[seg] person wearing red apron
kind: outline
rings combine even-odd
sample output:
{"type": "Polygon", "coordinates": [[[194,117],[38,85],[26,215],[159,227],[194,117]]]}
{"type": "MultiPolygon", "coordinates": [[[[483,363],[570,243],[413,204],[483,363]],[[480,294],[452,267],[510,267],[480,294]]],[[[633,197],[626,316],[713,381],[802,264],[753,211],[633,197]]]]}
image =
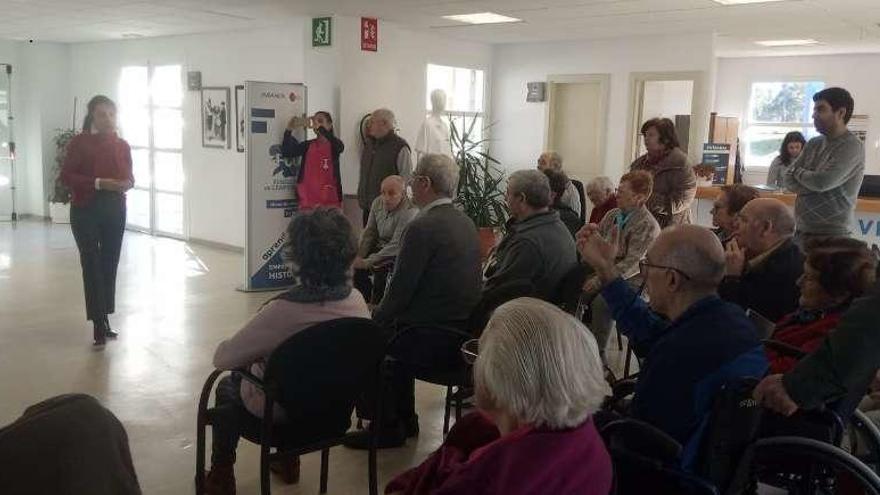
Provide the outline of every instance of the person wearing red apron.
{"type": "Polygon", "coordinates": [[[318,136],[314,139],[300,142],[291,134],[301,120],[295,116],[289,123],[282,142],[282,156],[286,158],[302,157],[302,161],[297,177],[297,193],[299,209],[306,210],[321,206],[342,207],[342,192],[339,157],[344,149],[344,144],[333,133],[332,117],[328,112],[320,111],[309,119],[308,127],[312,128],[318,136]]]}

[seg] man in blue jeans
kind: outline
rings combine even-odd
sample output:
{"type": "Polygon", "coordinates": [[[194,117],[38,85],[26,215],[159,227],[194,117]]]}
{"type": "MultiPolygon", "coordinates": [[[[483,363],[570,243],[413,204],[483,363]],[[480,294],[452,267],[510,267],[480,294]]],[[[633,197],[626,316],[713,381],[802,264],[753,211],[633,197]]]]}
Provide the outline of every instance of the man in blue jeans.
{"type": "Polygon", "coordinates": [[[682,462],[686,465],[692,460],[715,393],[723,383],[733,378],[747,376],[762,377],[767,368],[767,362],[755,328],[741,308],[718,298],[717,287],[725,273],[725,255],[719,239],[707,228],[689,225],[666,228],[653,243],[639,265],[651,305],[640,299],[638,291],[622,280],[614,265],[618,239],[616,229],[609,239],[603,239],[594,225],[588,225],[578,233],[578,247],[583,259],[594,268],[603,285],[601,294],[607,302],[620,331],[630,339],[637,355],[644,360],[630,409],[631,415],[664,431],[685,447],[682,462]]]}

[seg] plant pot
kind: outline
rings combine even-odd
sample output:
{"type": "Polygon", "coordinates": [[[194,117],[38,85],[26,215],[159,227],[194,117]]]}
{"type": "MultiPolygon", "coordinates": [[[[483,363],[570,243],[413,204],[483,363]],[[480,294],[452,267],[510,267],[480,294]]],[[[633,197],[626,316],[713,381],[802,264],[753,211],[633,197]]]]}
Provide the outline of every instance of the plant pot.
{"type": "Polygon", "coordinates": [[[482,260],[486,260],[491,250],[495,247],[496,241],[496,234],[494,228],[483,227],[478,229],[478,231],[480,242],[480,251],[482,260]]]}
{"type": "Polygon", "coordinates": [[[53,223],[60,224],[70,224],[70,203],[50,203],[50,216],[53,223]]]}

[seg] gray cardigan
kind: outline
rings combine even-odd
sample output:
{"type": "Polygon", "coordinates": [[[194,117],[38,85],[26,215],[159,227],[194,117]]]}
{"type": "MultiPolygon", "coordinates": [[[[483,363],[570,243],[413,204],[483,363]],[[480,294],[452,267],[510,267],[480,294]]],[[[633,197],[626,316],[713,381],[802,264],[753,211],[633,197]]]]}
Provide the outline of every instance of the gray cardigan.
{"type": "Polygon", "coordinates": [[[418,211],[408,198],[404,198],[399,206],[393,211],[386,211],[382,197],[377,197],[372,204],[367,224],[361,238],[358,255],[363,258],[368,267],[372,267],[388,259],[396,258],[399,252],[400,241],[403,232],[407,226],[415,217],[418,211]]]}
{"type": "Polygon", "coordinates": [[[424,323],[453,324],[465,322],[481,297],[481,266],[480,243],[476,227],[470,218],[450,204],[441,204],[420,213],[409,225],[403,234],[395,268],[382,301],[373,314],[373,319],[384,326],[393,323],[424,323]]]}

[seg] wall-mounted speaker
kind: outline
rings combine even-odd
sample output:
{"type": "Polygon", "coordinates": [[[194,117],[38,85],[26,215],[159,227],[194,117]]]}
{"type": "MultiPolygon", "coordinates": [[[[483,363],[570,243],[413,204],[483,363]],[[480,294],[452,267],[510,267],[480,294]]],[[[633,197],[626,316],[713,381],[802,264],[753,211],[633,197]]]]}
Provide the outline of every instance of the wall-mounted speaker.
{"type": "Polygon", "coordinates": [[[527,93],[526,102],[544,102],[546,99],[546,82],[527,82],[527,93]]]}
{"type": "Polygon", "coordinates": [[[200,71],[188,71],[187,74],[187,86],[188,90],[196,91],[202,89],[202,80],[200,71]]]}

